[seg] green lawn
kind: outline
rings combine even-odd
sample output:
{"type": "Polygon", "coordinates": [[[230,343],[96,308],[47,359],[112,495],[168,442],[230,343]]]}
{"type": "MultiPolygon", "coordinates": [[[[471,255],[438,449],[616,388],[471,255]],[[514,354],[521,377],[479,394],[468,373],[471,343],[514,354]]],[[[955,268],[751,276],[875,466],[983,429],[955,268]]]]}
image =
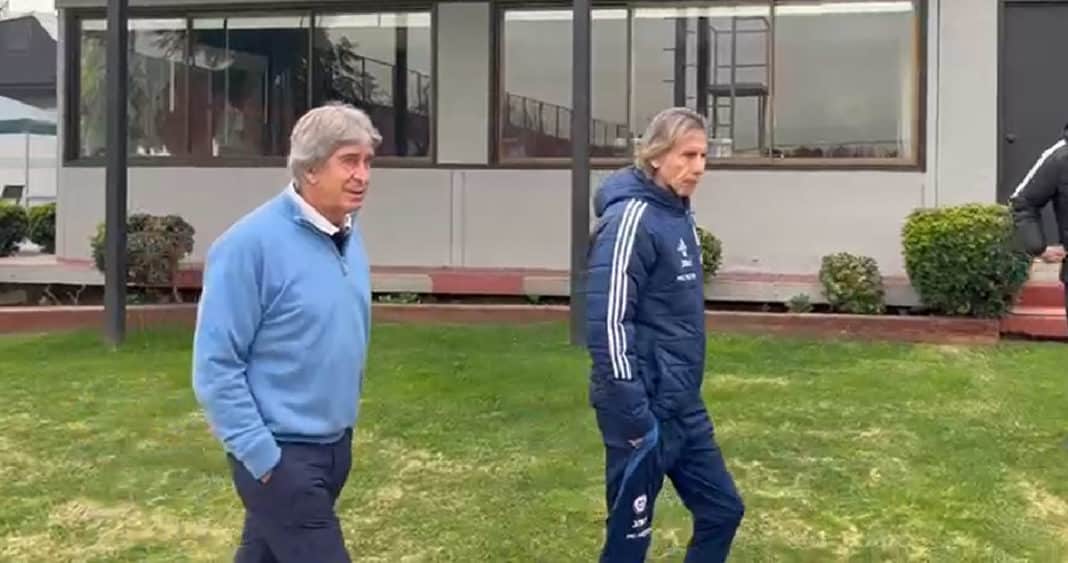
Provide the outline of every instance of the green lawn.
{"type": "MultiPolygon", "coordinates": [[[[934,560],[939,561],[1064,561],[1068,555],[1068,347],[1056,344],[1005,344],[995,348],[844,344],[717,336],[711,341],[705,391],[721,443],[748,506],[735,546],[734,561],[934,560]]],[[[351,478],[338,507],[351,550],[359,561],[594,561],[602,534],[602,450],[586,397],[586,356],[568,345],[564,326],[439,328],[376,326],[351,478]]],[[[242,517],[223,458],[198,411],[190,387],[190,332],[174,330],[133,335],[123,352],[111,352],[92,334],[0,338],[0,429],[0,561],[223,561],[230,560],[242,517]]],[[[658,509],[651,560],[681,562],[690,520],[668,485],[658,509]]]]}

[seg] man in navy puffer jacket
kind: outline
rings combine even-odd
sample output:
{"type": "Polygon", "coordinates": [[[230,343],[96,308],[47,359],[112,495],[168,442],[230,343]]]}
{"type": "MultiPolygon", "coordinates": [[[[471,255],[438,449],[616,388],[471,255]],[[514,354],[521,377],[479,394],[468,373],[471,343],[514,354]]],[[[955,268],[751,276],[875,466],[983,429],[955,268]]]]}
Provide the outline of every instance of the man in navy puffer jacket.
{"type": "Polygon", "coordinates": [[[681,107],[661,111],[651,122],[632,165],[606,178],[594,200],[598,222],[589,254],[587,341],[592,363],[590,398],[606,449],[607,532],[601,562],[644,561],[651,539],[654,505],[666,474],[695,520],[686,563],[725,561],[745,509],[713,435],[713,426],[701,396],[706,344],[701,252],[689,201],[705,169],[707,146],[706,122],[701,115],[681,107]]]}

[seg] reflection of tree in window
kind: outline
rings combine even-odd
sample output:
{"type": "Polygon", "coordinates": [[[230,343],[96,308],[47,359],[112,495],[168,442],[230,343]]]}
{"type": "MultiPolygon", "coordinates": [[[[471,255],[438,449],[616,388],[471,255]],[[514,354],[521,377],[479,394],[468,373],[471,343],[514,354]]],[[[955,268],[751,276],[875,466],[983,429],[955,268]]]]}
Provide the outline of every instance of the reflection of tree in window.
{"type": "MultiPolygon", "coordinates": [[[[330,15],[320,18],[313,40],[315,59],[309,59],[309,15],[193,18],[190,37],[186,18],[160,19],[130,19],[128,113],[130,154],[141,156],[191,155],[199,158],[283,155],[288,151],[288,135],[295,121],[308,107],[310,69],[315,104],[338,99],[366,109],[384,136],[380,155],[429,156],[431,121],[431,56],[430,13],[330,15]]],[[[80,48],[79,155],[102,157],[106,148],[105,21],[82,20],[80,48]]]]}
{"type": "Polygon", "coordinates": [[[80,125],[79,154],[86,156],[103,156],[106,145],[105,100],[105,84],[104,80],[105,62],[105,47],[102,23],[85,21],[83,25],[81,41],[80,90],[80,103],[79,107],[80,125]],[[97,23],[100,27],[92,26],[97,23]]]}
{"type": "Polygon", "coordinates": [[[431,53],[429,12],[395,14],[389,13],[333,15],[317,16],[313,43],[316,68],[314,72],[316,103],[341,100],[366,110],[384,138],[378,154],[394,156],[428,156],[430,148],[431,53]]]}
{"type": "MultiPolygon", "coordinates": [[[[154,20],[132,19],[129,23],[128,46],[128,149],[130,154],[141,156],[167,156],[185,153],[185,120],[186,112],[183,53],[186,34],[184,20],[154,20]]],[[[106,40],[103,20],[85,20],[82,25],[80,79],[80,154],[87,156],[104,156],[106,147],[106,88],[105,81],[106,40]]]]}

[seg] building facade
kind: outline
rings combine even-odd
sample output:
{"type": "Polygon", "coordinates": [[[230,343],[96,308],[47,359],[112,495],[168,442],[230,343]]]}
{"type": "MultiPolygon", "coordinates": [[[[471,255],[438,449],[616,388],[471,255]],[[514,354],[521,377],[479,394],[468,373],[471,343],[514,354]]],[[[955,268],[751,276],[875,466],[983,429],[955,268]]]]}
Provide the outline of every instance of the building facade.
{"type": "MultiPolygon", "coordinates": [[[[384,136],[362,225],[375,267],[565,270],[569,269],[571,40],[571,3],[491,1],[359,2],[237,0],[219,4],[181,0],[132,0],[129,30],[129,210],[183,215],[198,230],[193,262],[231,222],[284,187],[288,130],[304,109],[329,100],[345,100],[367,109],[384,136]]],[[[724,241],[724,273],[813,277],[824,254],[846,251],[875,257],[885,276],[904,276],[899,229],[914,207],[1002,200],[1041,148],[1055,141],[1068,113],[1030,94],[1039,78],[1005,62],[1065,41],[1056,22],[1068,23],[1068,4],[989,0],[815,1],[758,0],[730,2],[595,2],[592,18],[592,182],[628,162],[631,144],[656,112],[671,105],[688,105],[710,116],[713,158],[694,203],[698,223],[724,241]]],[[[58,191],[57,255],[66,260],[88,260],[90,237],[105,215],[104,0],[59,0],[61,146],[58,191]]]]}

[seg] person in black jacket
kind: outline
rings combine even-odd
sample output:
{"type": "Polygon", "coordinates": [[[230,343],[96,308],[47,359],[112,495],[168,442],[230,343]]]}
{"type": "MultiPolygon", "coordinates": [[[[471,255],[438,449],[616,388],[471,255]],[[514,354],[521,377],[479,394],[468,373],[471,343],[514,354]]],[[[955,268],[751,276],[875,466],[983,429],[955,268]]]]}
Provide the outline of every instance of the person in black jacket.
{"type": "Polygon", "coordinates": [[[689,201],[706,167],[707,129],[705,118],[687,108],[670,108],[653,118],[638,148],[634,164],[613,174],[599,187],[594,203],[598,220],[588,258],[587,344],[592,363],[589,394],[606,450],[606,536],[601,555],[601,563],[643,561],[650,545],[654,506],[665,475],[671,479],[682,501],[693,515],[694,529],[685,562],[724,562],[744,514],[744,505],[714,437],[713,425],[701,395],[706,345],[701,249],[689,201]]]}
{"type": "Polygon", "coordinates": [[[1068,242],[1068,124],[1066,124],[1060,139],[1042,153],[1019,184],[1010,198],[1010,203],[1018,236],[1024,249],[1031,255],[1050,263],[1061,262],[1060,276],[1062,283],[1066,283],[1066,313],[1068,313],[1068,267],[1065,262],[1064,243],[1068,242]],[[1057,224],[1057,242],[1061,245],[1048,245],[1042,229],[1042,209],[1052,201],[1057,224]]]}

